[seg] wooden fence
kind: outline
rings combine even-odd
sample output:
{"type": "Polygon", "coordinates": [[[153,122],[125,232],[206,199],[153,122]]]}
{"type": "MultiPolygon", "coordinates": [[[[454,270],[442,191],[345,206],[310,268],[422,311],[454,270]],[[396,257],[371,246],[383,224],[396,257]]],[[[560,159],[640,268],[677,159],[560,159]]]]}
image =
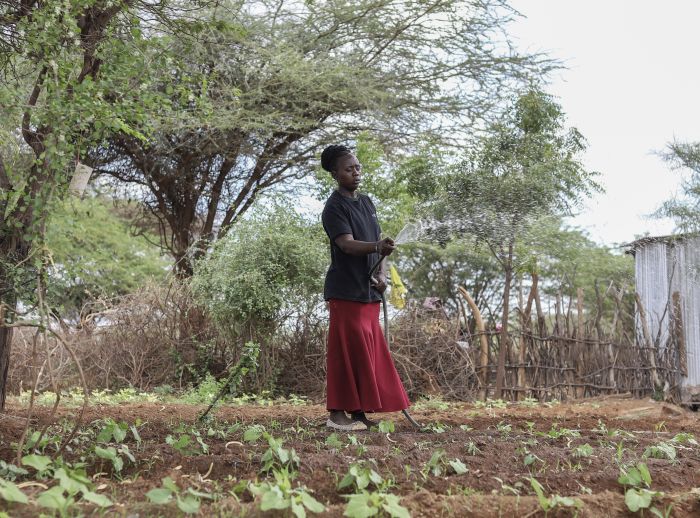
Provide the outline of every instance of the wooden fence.
{"type": "MultiPolygon", "coordinates": [[[[409,391],[415,394],[438,394],[459,399],[485,398],[522,399],[529,397],[541,400],[581,398],[613,393],[631,393],[637,397],[648,396],[679,402],[683,359],[682,341],[674,332],[666,343],[661,344],[649,335],[643,311],[637,301],[638,316],[623,314],[619,303],[610,321],[602,323],[600,315],[591,315],[586,319],[580,303],[575,311],[567,314],[560,310],[564,305],[557,299],[554,314],[544,314],[540,307],[537,315],[530,318],[528,306],[514,311],[518,318],[509,327],[505,334],[482,320],[477,309],[469,318],[450,318],[443,312],[414,307],[393,319],[391,329],[391,347],[398,369],[409,391]],[[501,343],[507,348],[503,367],[504,381],[500,391],[496,388],[498,354],[501,343]]],[[[624,294],[618,293],[614,297],[620,303],[624,294]]],[[[476,307],[465,295],[471,309],[476,307]]]]}

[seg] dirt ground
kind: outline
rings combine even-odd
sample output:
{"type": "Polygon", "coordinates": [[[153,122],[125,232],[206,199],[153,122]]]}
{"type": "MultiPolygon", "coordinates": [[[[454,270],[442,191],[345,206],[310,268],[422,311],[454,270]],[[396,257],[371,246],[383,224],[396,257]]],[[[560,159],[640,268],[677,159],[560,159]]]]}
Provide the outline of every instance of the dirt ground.
{"type": "MultiPolygon", "coordinates": [[[[620,468],[645,461],[652,476],[651,490],[664,492],[653,500],[659,511],[670,510],[670,516],[700,516],[700,447],[693,443],[672,441],[681,431],[700,439],[700,414],[668,404],[622,397],[610,397],[563,404],[509,404],[504,408],[480,405],[427,402],[415,405],[411,414],[432,431],[415,431],[400,413],[380,416],[395,423],[394,433],[364,432],[337,435],[343,446],[332,447],[325,443],[330,433],[325,427],[326,412],[320,405],[220,406],[210,427],[221,431],[218,435],[201,432],[209,452],[180,453],[165,441],[183,423],[193,425],[203,406],[150,403],[89,407],[85,419],[87,423],[108,417],[137,426],[142,440],[139,446],[130,436],[126,441],[136,457],[136,463],[126,463],[120,477],[114,476],[110,466],[98,459],[87,459],[87,472],[116,505],[102,513],[111,516],[178,516],[176,507],[150,504],[144,495],[168,475],[181,486],[216,495],[216,501],[203,500],[199,516],[267,516],[259,511],[259,503],[244,487],[247,480],[263,479],[260,460],[268,446],[265,441],[245,442],[242,435],[251,425],[258,424],[297,452],[300,460],[298,483],[312,489],[314,497],[326,506],[325,516],[343,517],[347,492],[336,487],[351,465],[361,459],[394,484],[387,490],[399,497],[412,516],[519,516],[545,516],[529,480],[533,476],[544,488],[545,494],[575,497],[582,503],[578,510],[554,508],[547,516],[640,516],[626,510],[623,487],[618,481],[620,468]],[[424,469],[435,451],[443,448],[448,459],[460,459],[468,470],[459,475],[448,470],[436,476],[424,469]],[[645,457],[644,450],[661,442],[675,444],[676,459],[645,457]],[[587,456],[575,456],[577,446],[590,445],[587,456]]],[[[23,430],[23,408],[11,402],[5,415],[0,415],[0,458],[10,463],[15,457],[14,446],[23,430]]],[[[3,509],[11,516],[36,516],[37,507],[16,505],[3,509]]],[[[60,408],[58,420],[75,418],[78,409],[60,408]]],[[[71,462],[82,460],[79,446],[64,455],[71,462]]],[[[50,408],[39,407],[36,429],[50,412],[50,408]]],[[[82,512],[89,515],[94,511],[88,506],[81,506],[82,512]]],[[[34,487],[25,488],[30,496],[34,487]]]]}

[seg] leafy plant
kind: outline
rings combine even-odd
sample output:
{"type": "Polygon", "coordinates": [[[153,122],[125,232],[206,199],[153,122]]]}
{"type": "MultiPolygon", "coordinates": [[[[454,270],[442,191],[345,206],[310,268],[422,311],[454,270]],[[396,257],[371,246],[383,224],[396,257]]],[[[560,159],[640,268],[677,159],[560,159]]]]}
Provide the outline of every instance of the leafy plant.
{"type": "Polygon", "coordinates": [[[588,443],[577,446],[572,452],[573,457],[590,457],[593,453],[593,449],[588,443]]]}
{"type": "Polygon", "coordinates": [[[451,470],[458,475],[466,473],[468,470],[462,461],[458,459],[449,460],[444,449],[439,449],[433,453],[430,460],[425,465],[422,471],[424,476],[431,472],[434,476],[439,476],[446,475],[451,470]]]}
{"type": "Polygon", "coordinates": [[[194,514],[200,511],[201,499],[213,499],[212,495],[189,488],[183,491],[178,486],[169,476],[162,479],[162,486],[149,491],[146,495],[150,502],[159,505],[167,505],[175,499],[178,509],[186,514],[194,514]]]}
{"type": "Polygon", "coordinates": [[[675,461],[677,456],[676,448],[673,444],[666,442],[659,442],[658,444],[647,447],[644,452],[642,456],[646,458],[666,459],[671,461],[675,461]]]}
{"type": "Polygon", "coordinates": [[[268,472],[274,469],[289,469],[292,473],[299,467],[300,460],[294,449],[287,449],[282,447],[284,442],[282,439],[278,439],[266,433],[269,447],[263,455],[261,459],[263,472],[268,472]]]}
{"type": "Polygon", "coordinates": [[[165,440],[167,444],[171,446],[181,454],[184,455],[192,455],[207,454],[209,451],[209,447],[204,441],[200,432],[196,429],[191,427],[188,429],[184,429],[176,439],[173,435],[168,435],[165,440]]]}
{"type": "Polygon", "coordinates": [[[0,477],[10,481],[15,480],[19,477],[28,474],[28,471],[20,467],[13,464],[8,463],[3,460],[0,460],[0,477]]]}
{"type": "Polygon", "coordinates": [[[540,505],[546,516],[551,511],[562,507],[580,509],[583,504],[579,498],[563,497],[559,495],[552,495],[548,497],[545,495],[544,488],[535,478],[530,477],[529,480],[533,489],[536,494],[540,505]]]}
{"type": "Polygon", "coordinates": [[[501,422],[499,422],[496,426],[497,431],[503,436],[506,437],[512,432],[512,425],[507,423],[501,422]]]}
{"type": "Polygon", "coordinates": [[[485,401],[475,401],[474,405],[476,408],[480,408],[493,409],[493,408],[504,409],[507,407],[507,402],[501,399],[494,400],[489,398],[485,401]]]}
{"type": "Polygon", "coordinates": [[[410,518],[410,514],[406,508],[400,505],[400,499],[397,495],[381,492],[371,492],[363,491],[362,493],[344,496],[348,499],[348,503],[343,514],[350,518],[364,518],[382,513],[383,512],[394,518],[410,518]]]}
{"type": "Polygon", "coordinates": [[[632,512],[636,512],[642,509],[648,509],[654,514],[658,516],[663,516],[657,508],[652,506],[653,498],[658,497],[663,495],[663,493],[650,490],[652,482],[651,475],[646,464],[641,462],[633,466],[626,469],[621,469],[621,473],[618,478],[618,482],[626,487],[625,496],[625,502],[628,508],[632,512]]]}
{"type": "Polygon", "coordinates": [[[14,503],[27,504],[28,502],[27,496],[23,493],[19,487],[11,481],[0,478],[0,497],[4,500],[9,503],[14,503]]]}
{"type": "Polygon", "coordinates": [[[439,434],[444,433],[450,429],[449,426],[438,421],[433,423],[432,422],[425,425],[422,430],[427,432],[439,434]]]}
{"type": "Polygon", "coordinates": [[[306,487],[302,486],[292,487],[291,477],[287,469],[273,470],[274,482],[250,483],[248,487],[250,491],[253,495],[261,497],[260,510],[262,511],[290,509],[293,514],[298,518],[304,518],[306,515],[306,510],[316,513],[321,513],[325,511],[325,506],[314,498],[306,487]]]}
{"type": "Polygon", "coordinates": [[[465,449],[466,449],[467,454],[471,456],[475,456],[481,453],[480,449],[479,449],[474,441],[469,441],[466,445],[465,449]]]}
{"type": "Polygon", "coordinates": [[[32,467],[42,474],[49,474],[58,484],[36,495],[36,502],[39,506],[53,510],[62,516],[66,516],[69,510],[75,503],[78,496],[83,500],[99,507],[106,508],[113,505],[109,498],[94,491],[94,485],[82,467],[74,466],[67,463],[55,463],[47,457],[33,455],[23,457],[23,463],[32,467]]]}
{"type": "Polygon", "coordinates": [[[350,466],[348,472],[338,485],[338,489],[341,490],[352,486],[355,492],[359,492],[366,489],[370,484],[373,484],[375,488],[380,488],[381,484],[384,482],[382,477],[373,469],[360,463],[357,463],[350,466]]]}
{"type": "Polygon", "coordinates": [[[671,442],[679,444],[687,443],[697,447],[699,444],[695,438],[694,434],[685,432],[680,432],[674,436],[671,440],[671,442]]]}
{"type": "Polygon", "coordinates": [[[336,449],[340,449],[343,445],[342,441],[341,441],[336,433],[332,433],[325,439],[325,444],[331,448],[336,449]]]}
{"type": "Polygon", "coordinates": [[[393,421],[383,420],[379,422],[378,427],[379,431],[383,433],[393,433],[395,430],[395,425],[393,421]]]}
{"type": "Polygon", "coordinates": [[[580,432],[566,428],[559,428],[557,423],[553,423],[553,424],[550,430],[546,432],[536,432],[536,434],[541,436],[548,437],[554,439],[558,439],[563,437],[570,438],[575,438],[580,437],[580,432]]]}

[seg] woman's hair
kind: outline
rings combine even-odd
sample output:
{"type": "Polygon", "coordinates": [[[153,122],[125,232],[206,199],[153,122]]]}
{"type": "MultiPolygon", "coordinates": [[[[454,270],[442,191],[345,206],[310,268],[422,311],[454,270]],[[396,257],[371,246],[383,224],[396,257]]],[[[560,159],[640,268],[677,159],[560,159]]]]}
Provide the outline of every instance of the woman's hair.
{"type": "Polygon", "coordinates": [[[343,145],[330,145],[324,149],[321,155],[321,164],[323,169],[332,173],[336,170],[338,158],[352,153],[351,149],[343,145]]]}

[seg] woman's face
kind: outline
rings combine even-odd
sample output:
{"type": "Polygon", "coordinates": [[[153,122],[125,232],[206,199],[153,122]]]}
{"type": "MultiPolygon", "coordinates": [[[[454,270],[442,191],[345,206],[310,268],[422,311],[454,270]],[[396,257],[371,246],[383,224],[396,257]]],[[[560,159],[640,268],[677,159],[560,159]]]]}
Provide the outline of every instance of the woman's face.
{"type": "Polygon", "coordinates": [[[348,191],[353,192],[359,187],[361,180],[361,166],[354,154],[347,154],[338,159],[334,176],[337,182],[339,187],[346,189],[348,191]]]}

